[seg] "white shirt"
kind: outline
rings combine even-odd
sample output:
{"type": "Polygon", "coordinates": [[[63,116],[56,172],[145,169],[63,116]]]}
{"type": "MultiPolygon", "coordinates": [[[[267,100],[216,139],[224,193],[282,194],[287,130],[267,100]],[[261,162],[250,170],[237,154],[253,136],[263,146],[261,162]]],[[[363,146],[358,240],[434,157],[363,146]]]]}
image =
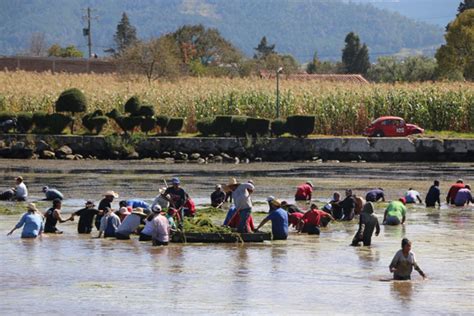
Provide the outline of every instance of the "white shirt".
{"type": "Polygon", "coordinates": [[[28,191],[26,185],[25,186],[24,182],[22,182],[16,186],[16,194],[15,192],[16,198],[27,199],[28,193],[28,191]]]}
{"type": "Polygon", "coordinates": [[[141,233],[146,235],[148,236],[152,236],[154,227],[153,219],[149,221],[147,220],[145,220],[145,225],[141,233]]]}
{"type": "Polygon", "coordinates": [[[169,242],[169,237],[170,227],[168,219],[164,216],[160,214],[153,219],[153,233],[152,235],[153,239],[159,242],[169,242]]]}
{"type": "Polygon", "coordinates": [[[137,229],[140,224],[141,220],[140,216],[136,214],[132,213],[127,216],[126,217],[117,229],[115,233],[119,233],[123,235],[129,235],[137,229]]]}
{"type": "Polygon", "coordinates": [[[234,192],[233,190],[232,197],[233,199],[237,210],[240,210],[248,208],[252,208],[252,204],[250,196],[249,190],[254,190],[254,185],[250,183],[243,183],[238,186],[234,192]]]}

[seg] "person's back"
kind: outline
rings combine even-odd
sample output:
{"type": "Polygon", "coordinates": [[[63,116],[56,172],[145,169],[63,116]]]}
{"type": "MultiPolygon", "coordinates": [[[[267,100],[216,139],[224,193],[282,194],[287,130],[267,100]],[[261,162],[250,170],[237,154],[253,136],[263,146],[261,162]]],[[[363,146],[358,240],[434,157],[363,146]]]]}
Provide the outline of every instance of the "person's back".
{"type": "Polygon", "coordinates": [[[466,188],[459,189],[454,200],[454,204],[457,206],[463,206],[472,202],[472,194],[469,186],[464,187],[466,188]]]}
{"type": "Polygon", "coordinates": [[[295,194],[295,200],[300,201],[310,200],[312,196],[313,189],[311,184],[307,183],[304,183],[297,187],[297,190],[295,194]]]}
{"type": "Polygon", "coordinates": [[[368,191],[365,198],[367,202],[376,202],[380,200],[384,200],[385,199],[384,192],[382,189],[375,189],[368,191]]]}
{"type": "Polygon", "coordinates": [[[167,245],[169,241],[169,233],[170,227],[168,219],[164,216],[160,214],[153,219],[153,232],[152,236],[153,238],[153,243],[156,245],[167,245]]]}
{"type": "Polygon", "coordinates": [[[447,197],[446,199],[448,204],[455,204],[455,199],[457,194],[459,190],[464,188],[465,187],[464,183],[460,180],[457,180],[459,181],[451,186],[449,191],[448,192],[447,197]]]}
{"type": "Polygon", "coordinates": [[[426,195],[425,199],[425,203],[427,207],[434,207],[436,204],[437,202],[440,206],[441,205],[440,198],[441,193],[439,187],[439,183],[438,181],[434,181],[436,182],[430,187],[428,192],[426,195]]]}
{"type": "Polygon", "coordinates": [[[123,237],[128,240],[130,234],[134,232],[139,226],[141,222],[141,216],[137,214],[132,212],[132,213],[125,217],[125,218],[117,228],[115,232],[115,236],[119,239],[119,237],[123,237]]]}
{"type": "Polygon", "coordinates": [[[420,195],[418,191],[411,189],[406,192],[404,196],[406,200],[406,203],[416,203],[419,196],[420,195]]]}
{"type": "Polygon", "coordinates": [[[297,227],[301,219],[303,218],[304,214],[299,212],[295,212],[288,215],[288,219],[289,225],[291,225],[295,228],[297,227]]]}
{"type": "Polygon", "coordinates": [[[141,208],[145,210],[149,210],[150,208],[150,206],[145,201],[138,199],[130,199],[126,201],[126,203],[127,207],[131,207],[132,209],[141,208]]]}
{"type": "Polygon", "coordinates": [[[348,221],[352,220],[354,217],[355,211],[354,213],[355,207],[355,200],[352,194],[348,196],[346,196],[346,197],[340,204],[342,208],[343,212],[343,220],[348,221]]]}
{"type": "Polygon", "coordinates": [[[16,184],[15,193],[15,199],[19,201],[26,201],[26,200],[28,196],[28,190],[24,182],[23,182],[16,184]]]}
{"type": "Polygon", "coordinates": [[[106,215],[102,217],[101,221],[100,232],[104,232],[104,237],[115,237],[115,233],[117,228],[119,227],[121,223],[120,219],[114,212],[110,211],[106,214],[106,215]]]}
{"type": "Polygon", "coordinates": [[[232,195],[233,197],[234,203],[236,207],[239,211],[246,209],[252,208],[252,204],[249,190],[254,190],[254,185],[250,183],[241,183],[235,190],[232,195]]]}
{"type": "Polygon", "coordinates": [[[74,215],[80,216],[78,224],[78,233],[81,234],[87,234],[91,232],[94,219],[94,215],[95,216],[100,212],[93,206],[95,206],[93,202],[91,201],[87,201],[86,203],[86,207],[75,212],[74,211],[74,215]]]}
{"type": "Polygon", "coordinates": [[[24,225],[22,231],[21,238],[35,238],[42,232],[43,228],[43,218],[40,214],[28,212],[23,215],[21,221],[16,225],[20,227],[19,224],[24,225]]]}
{"type": "Polygon", "coordinates": [[[54,189],[49,188],[44,191],[46,199],[46,200],[51,201],[56,199],[63,200],[63,195],[59,190],[55,189],[54,189]]]}
{"type": "Polygon", "coordinates": [[[44,228],[44,232],[47,233],[54,233],[58,232],[58,230],[56,226],[58,221],[58,220],[54,215],[54,213],[56,209],[53,207],[49,209],[46,212],[45,216],[46,220],[44,228]]]}
{"type": "Polygon", "coordinates": [[[386,210],[386,224],[389,225],[394,225],[403,224],[406,213],[406,208],[403,202],[399,201],[391,201],[388,206],[386,210]]]}
{"type": "Polygon", "coordinates": [[[284,210],[282,208],[278,208],[270,213],[266,218],[272,221],[272,231],[273,239],[277,240],[282,240],[287,239],[288,235],[288,213],[284,210]]]}
{"type": "Polygon", "coordinates": [[[378,236],[380,232],[380,227],[378,219],[376,215],[374,215],[374,208],[372,202],[367,202],[364,206],[359,219],[359,228],[356,234],[353,239],[352,244],[353,246],[357,246],[362,240],[364,246],[371,246],[371,239],[375,229],[376,231],[376,236],[378,236]]]}

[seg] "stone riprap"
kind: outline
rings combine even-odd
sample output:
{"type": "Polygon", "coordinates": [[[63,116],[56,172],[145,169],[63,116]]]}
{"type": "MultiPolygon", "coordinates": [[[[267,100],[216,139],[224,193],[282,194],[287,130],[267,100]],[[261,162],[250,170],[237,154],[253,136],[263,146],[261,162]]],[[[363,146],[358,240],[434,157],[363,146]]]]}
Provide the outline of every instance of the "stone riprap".
{"type": "Polygon", "coordinates": [[[75,159],[91,158],[106,159],[129,159],[158,158],[170,161],[178,160],[195,161],[200,163],[211,162],[272,161],[329,160],[350,161],[474,161],[474,139],[399,138],[330,137],[326,138],[267,138],[251,139],[247,138],[191,137],[186,138],[176,137],[149,137],[145,138],[117,136],[109,137],[95,136],[4,134],[0,136],[0,157],[9,158],[75,159]]]}

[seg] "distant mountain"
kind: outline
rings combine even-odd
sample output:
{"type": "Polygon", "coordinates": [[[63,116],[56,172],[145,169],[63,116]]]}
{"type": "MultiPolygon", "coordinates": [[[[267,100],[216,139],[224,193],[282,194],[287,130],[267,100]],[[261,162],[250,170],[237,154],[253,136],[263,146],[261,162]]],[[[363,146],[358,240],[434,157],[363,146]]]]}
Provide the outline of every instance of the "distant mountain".
{"type": "Polygon", "coordinates": [[[394,11],[418,21],[434,24],[444,27],[455,18],[458,6],[461,0],[347,0],[346,2],[373,4],[375,6],[379,8],[394,11]]]}
{"type": "Polygon", "coordinates": [[[104,55],[103,50],[113,46],[113,35],[122,12],[127,12],[132,24],[136,26],[140,38],[148,38],[172,31],[184,24],[194,24],[201,23],[207,26],[218,28],[223,36],[227,38],[249,56],[253,55],[254,49],[263,35],[267,36],[270,43],[275,43],[278,52],[291,54],[303,62],[311,59],[316,48],[322,59],[340,59],[345,35],[351,31],[358,33],[363,41],[368,44],[372,58],[405,50],[416,50],[431,54],[442,42],[443,28],[415,21],[396,13],[380,9],[370,4],[345,3],[341,0],[322,1],[308,0],[122,0],[26,0],[0,1],[0,54],[15,54],[26,50],[29,46],[29,41],[33,32],[44,32],[48,43],[58,43],[62,45],[75,44],[83,51],[87,51],[86,40],[81,33],[86,21],[82,17],[85,13],[84,9],[89,6],[93,9],[92,33],[94,50],[98,55],[104,55]]]}

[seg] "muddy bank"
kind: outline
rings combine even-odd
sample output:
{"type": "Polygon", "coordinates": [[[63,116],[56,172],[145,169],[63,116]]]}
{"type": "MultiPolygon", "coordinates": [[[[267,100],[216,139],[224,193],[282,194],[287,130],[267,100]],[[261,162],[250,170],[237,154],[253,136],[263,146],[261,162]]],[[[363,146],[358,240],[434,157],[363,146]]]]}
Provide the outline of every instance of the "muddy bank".
{"type": "Polygon", "coordinates": [[[370,161],[374,162],[385,161],[410,161],[414,162],[431,161],[474,161],[474,139],[388,138],[347,138],[341,137],[310,139],[286,138],[261,138],[257,139],[239,138],[214,138],[194,137],[190,138],[170,137],[145,137],[95,136],[43,135],[0,134],[0,158],[30,158],[75,160],[90,159],[138,159],[149,158],[160,159],[164,162],[191,161],[198,163],[221,162],[235,163],[257,161],[303,161],[307,160],[370,161]]]}

